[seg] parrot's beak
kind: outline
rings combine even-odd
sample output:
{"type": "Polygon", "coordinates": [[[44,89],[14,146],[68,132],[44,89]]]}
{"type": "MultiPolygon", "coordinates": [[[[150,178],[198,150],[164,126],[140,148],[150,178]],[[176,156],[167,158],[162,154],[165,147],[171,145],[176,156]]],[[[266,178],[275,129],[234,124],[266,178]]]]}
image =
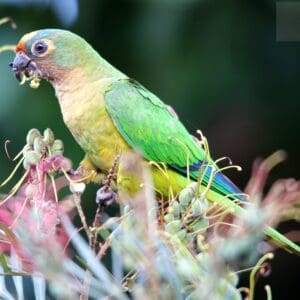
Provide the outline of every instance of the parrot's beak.
{"type": "Polygon", "coordinates": [[[36,77],[40,78],[42,77],[42,73],[41,72],[34,61],[31,60],[26,54],[22,52],[18,52],[15,57],[13,62],[9,64],[11,65],[10,66],[15,75],[18,80],[18,81],[22,82],[24,79],[29,78],[36,77]]]}

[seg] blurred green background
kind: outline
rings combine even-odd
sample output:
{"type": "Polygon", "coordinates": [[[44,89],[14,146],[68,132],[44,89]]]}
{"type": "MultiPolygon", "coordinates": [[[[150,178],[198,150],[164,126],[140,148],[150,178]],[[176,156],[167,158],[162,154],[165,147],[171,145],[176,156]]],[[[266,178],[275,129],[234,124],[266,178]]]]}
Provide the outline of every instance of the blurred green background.
{"type": "MultiPolygon", "coordinates": [[[[98,0],[82,1],[0,0],[0,17],[11,16],[19,27],[13,31],[8,25],[0,26],[0,44],[15,44],[23,34],[37,29],[49,27],[67,28],[82,36],[110,62],[148,88],[177,111],[182,121],[193,134],[199,128],[207,136],[213,157],[228,156],[236,163],[243,167],[243,173],[229,172],[229,176],[242,188],[247,184],[253,161],[258,156],[266,156],[278,149],[286,149],[289,160],[276,168],[269,179],[269,183],[280,177],[299,177],[299,153],[300,49],[300,42],[276,42],[276,1],[268,0],[253,1],[209,0],[98,0]]],[[[13,58],[13,53],[2,53],[0,57],[0,145],[4,145],[5,140],[11,140],[9,147],[10,153],[16,153],[23,147],[27,131],[33,127],[42,129],[49,127],[54,130],[56,137],[64,140],[66,156],[72,158],[76,167],[83,154],[65,126],[52,87],[44,81],[38,90],[30,89],[28,85],[20,87],[8,67],[13,58]]],[[[271,283],[277,299],[286,299],[286,292],[297,290],[295,258],[281,252],[275,260],[271,277],[265,280],[271,283]]],[[[6,158],[4,147],[0,147],[0,178],[6,177],[14,165],[6,158]]],[[[282,226],[283,231],[290,228],[282,226]]]]}

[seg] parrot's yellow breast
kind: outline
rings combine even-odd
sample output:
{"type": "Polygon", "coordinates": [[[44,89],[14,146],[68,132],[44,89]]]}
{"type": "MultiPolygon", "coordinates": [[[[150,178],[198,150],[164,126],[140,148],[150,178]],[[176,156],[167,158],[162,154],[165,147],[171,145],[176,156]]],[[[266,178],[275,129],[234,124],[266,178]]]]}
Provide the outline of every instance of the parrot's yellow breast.
{"type": "Polygon", "coordinates": [[[103,172],[107,172],[111,167],[117,155],[125,151],[130,151],[130,147],[125,141],[119,133],[113,123],[105,108],[104,97],[105,88],[113,79],[105,79],[100,81],[97,81],[82,85],[79,84],[77,89],[71,88],[68,89],[65,84],[61,90],[60,86],[56,88],[56,94],[59,100],[64,120],[75,139],[87,155],[93,164],[103,172]]]}

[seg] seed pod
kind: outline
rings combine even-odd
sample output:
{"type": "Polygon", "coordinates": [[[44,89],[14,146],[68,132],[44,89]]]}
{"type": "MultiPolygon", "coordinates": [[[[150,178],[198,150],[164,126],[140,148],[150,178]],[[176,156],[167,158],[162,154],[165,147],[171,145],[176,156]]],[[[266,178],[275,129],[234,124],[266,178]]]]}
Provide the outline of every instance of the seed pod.
{"type": "Polygon", "coordinates": [[[165,228],[166,232],[167,232],[171,234],[173,234],[179,231],[181,227],[181,221],[179,220],[175,220],[167,224],[165,228]]]}
{"type": "Polygon", "coordinates": [[[62,155],[64,151],[64,145],[62,141],[58,139],[56,140],[55,140],[51,148],[51,153],[54,155],[62,155]]]}
{"type": "Polygon", "coordinates": [[[47,146],[51,146],[54,142],[55,138],[54,140],[54,135],[51,129],[48,128],[44,130],[43,136],[44,136],[43,140],[47,146]]]}
{"type": "Polygon", "coordinates": [[[199,231],[206,230],[209,225],[209,221],[207,217],[201,217],[199,220],[192,225],[192,229],[194,232],[199,231]]]}
{"type": "Polygon", "coordinates": [[[175,199],[170,206],[169,205],[168,212],[171,214],[176,218],[179,218],[180,214],[180,206],[179,204],[175,199]]]}
{"type": "Polygon", "coordinates": [[[24,153],[24,161],[26,161],[26,165],[35,165],[39,162],[40,158],[40,154],[34,151],[28,151],[24,153]]]}
{"type": "Polygon", "coordinates": [[[198,182],[193,182],[189,184],[188,187],[192,189],[192,190],[196,192],[198,186],[198,182]]]}
{"type": "Polygon", "coordinates": [[[174,215],[169,213],[165,215],[164,218],[164,219],[166,223],[171,223],[169,222],[174,221],[174,215]]]}
{"type": "Polygon", "coordinates": [[[182,229],[176,233],[177,237],[182,241],[186,238],[187,234],[187,233],[186,229],[182,229]]]}
{"type": "Polygon", "coordinates": [[[34,141],[36,137],[41,137],[41,135],[38,129],[32,128],[34,129],[31,129],[28,133],[26,137],[26,141],[27,145],[32,146],[33,146],[34,141]]]}
{"type": "Polygon", "coordinates": [[[189,205],[192,200],[194,196],[194,192],[192,188],[191,187],[187,187],[181,191],[179,195],[179,203],[183,206],[185,207],[189,205]]]}
{"type": "Polygon", "coordinates": [[[192,215],[195,217],[202,215],[204,211],[204,208],[200,200],[199,199],[195,199],[194,201],[193,199],[192,208],[192,215]]]}
{"type": "Polygon", "coordinates": [[[33,146],[34,151],[42,155],[46,153],[46,146],[42,139],[41,135],[40,137],[37,137],[34,139],[33,146]]]}
{"type": "Polygon", "coordinates": [[[191,244],[193,242],[194,238],[192,234],[190,233],[188,233],[185,237],[184,239],[186,244],[191,244]]]}

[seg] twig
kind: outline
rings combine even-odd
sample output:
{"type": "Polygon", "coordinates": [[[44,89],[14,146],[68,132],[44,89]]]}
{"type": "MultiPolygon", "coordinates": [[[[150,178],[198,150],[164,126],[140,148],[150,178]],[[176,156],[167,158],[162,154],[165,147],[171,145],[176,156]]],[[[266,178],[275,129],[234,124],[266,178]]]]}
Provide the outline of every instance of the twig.
{"type": "Polygon", "coordinates": [[[87,224],[85,215],[84,214],[82,207],[80,203],[81,200],[80,195],[79,193],[73,193],[74,197],[73,198],[82,223],[84,229],[88,237],[89,241],[89,244],[91,247],[92,243],[93,234],[87,224]]]}
{"type": "MultiPolygon", "coordinates": [[[[104,187],[104,191],[108,191],[110,187],[112,180],[115,180],[116,178],[116,170],[118,163],[120,159],[120,155],[117,155],[115,158],[114,162],[108,173],[107,178],[103,181],[104,187]]],[[[95,216],[93,223],[93,228],[95,228],[95,229],[99,227],[101,223],[100,220],[101,214],[103,213],[105,206],[101,203],[100,202],[96,211],[95,216]]],[[[91,243],[91,247],[94,252],[96,251],[97,239],[97,231],[95,230],[92,236],[91,243]]]]}
{"type": "Polygon", "coordinates": [[[110,246],[110,244],[108,240],[107,240],[102,244],[103,243],[99,243],[99,250],[96,256],[97,259],[101,260],[103,256],[105,256],[107,250],[110,246]]]}
{"type": "Polygon", "coordinates": [[[117,155],[115,158],[114,162],[108,173],[107,177],[103,182],[104,186],[108,188],[110,187],[112,180],[115,180],[116,178],[116,172],[115,172],[120,159],[120,155],[117,155]]]}

